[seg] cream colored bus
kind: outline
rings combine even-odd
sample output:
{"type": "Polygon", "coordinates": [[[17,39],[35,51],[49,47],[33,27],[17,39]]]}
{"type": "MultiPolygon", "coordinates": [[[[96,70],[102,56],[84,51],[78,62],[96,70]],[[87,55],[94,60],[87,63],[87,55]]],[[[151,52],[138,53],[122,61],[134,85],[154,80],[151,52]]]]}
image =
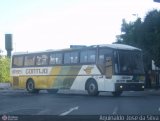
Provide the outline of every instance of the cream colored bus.
{"type": "Polygon", "coordinates": [[[12,59],[12,65],[11,69],[12,83],[14,89],[25,89],[31,93],[36,93],[42,90],[48,90],[48,92],[56,92],[60,89],[79,90],[87,91],[89,95],[97,95],[101,92],[107,91],[112,93],[115,96],[119,96],[124,91],[144,91],[144,79],[145,81],[144,73],[142,57],[142,53],[140,49],[131,46],[119,44],[112,44],[110,45],[106,45],[82,46],[76,47],[78,46],[71,46],[71,48],[60,50],[39,52],[27,53],[17,53],[13,54],[12,59]]]}

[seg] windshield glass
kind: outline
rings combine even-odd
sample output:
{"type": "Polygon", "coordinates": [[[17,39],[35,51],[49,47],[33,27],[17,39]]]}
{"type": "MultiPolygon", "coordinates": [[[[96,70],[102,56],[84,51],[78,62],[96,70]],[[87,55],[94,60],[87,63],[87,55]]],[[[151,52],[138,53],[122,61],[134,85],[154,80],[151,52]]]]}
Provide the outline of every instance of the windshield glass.
{"type": "Polygon", "coordinates": [[[118,53],[119,59],[118,57],[119,67],[119,73],[122,74],[143,74],[144,72],[143,65],[142,56],[140,51],[119,51],[118,53]]]}

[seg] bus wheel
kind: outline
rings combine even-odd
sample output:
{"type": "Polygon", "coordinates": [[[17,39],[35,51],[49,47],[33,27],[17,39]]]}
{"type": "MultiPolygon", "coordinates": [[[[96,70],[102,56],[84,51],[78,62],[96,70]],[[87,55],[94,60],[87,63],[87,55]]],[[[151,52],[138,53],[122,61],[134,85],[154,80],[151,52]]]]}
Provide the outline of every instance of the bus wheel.
{"type": "Polygon", "coordinates": [[[116,92],[112,92],[112,95],[116,97],[116,96],[120,96],[122,93],[122,91],[114,91],[116,92]]]}
{"type": "Polygon", "coordinates": [[[98,87],[96,81],[92,80],[91,80],[87,82],[86,88],[89,95],[93,96],[97,96],[99,94],[98,87]]]}
{"type": "Polygon", "coordinates": [[[33,80],[28,80],[26,84],[26,88],[29,93],[38,93],[40,91],[37,89],[35,89],[35,85],[33,80]]]}
{"type": "Polygon", "coordinates": [[[58,91],[58,89],[48,89],[47,92],[51,94],[56,94],[58,91]]]}

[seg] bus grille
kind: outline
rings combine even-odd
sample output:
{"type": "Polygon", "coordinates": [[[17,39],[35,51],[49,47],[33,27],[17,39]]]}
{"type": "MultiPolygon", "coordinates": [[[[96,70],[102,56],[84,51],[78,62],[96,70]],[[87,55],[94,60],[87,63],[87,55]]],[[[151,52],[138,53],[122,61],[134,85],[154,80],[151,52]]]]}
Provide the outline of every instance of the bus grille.
{"type": "Polygon", "coordinates": [[[13,86],[18,86],[19,84],[19,78],[17,77],[13,77],[13,86]]]}

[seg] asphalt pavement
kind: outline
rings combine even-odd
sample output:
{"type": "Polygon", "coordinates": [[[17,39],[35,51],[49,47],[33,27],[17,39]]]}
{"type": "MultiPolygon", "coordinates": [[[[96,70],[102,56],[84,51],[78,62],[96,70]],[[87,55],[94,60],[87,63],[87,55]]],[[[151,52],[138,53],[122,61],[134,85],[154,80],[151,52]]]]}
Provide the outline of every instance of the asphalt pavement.
{"type": "Polygon", "coordinates": [[[106,92],[100,93],[100,95],[95,97],[91,96],[88,96],[86,92],[71,91],[63,90],[60,91],[56,94],[50,94],[46,92],[48,91],[42,91],[41,90],[39,94],[31,94],[29,93],[25,90],[21,90],[3,89],[5,90],[0,90],[0,115],[6,114],[15,115],[56,115],[60,116],[73,115],[134,115],[160,115],[160,102],[159,104],[160,96],[160,91],[150,90],[146,90],[142,92],[125,92],[119,97],[114,97],[110,94],[112,93],[106,92]]]}

